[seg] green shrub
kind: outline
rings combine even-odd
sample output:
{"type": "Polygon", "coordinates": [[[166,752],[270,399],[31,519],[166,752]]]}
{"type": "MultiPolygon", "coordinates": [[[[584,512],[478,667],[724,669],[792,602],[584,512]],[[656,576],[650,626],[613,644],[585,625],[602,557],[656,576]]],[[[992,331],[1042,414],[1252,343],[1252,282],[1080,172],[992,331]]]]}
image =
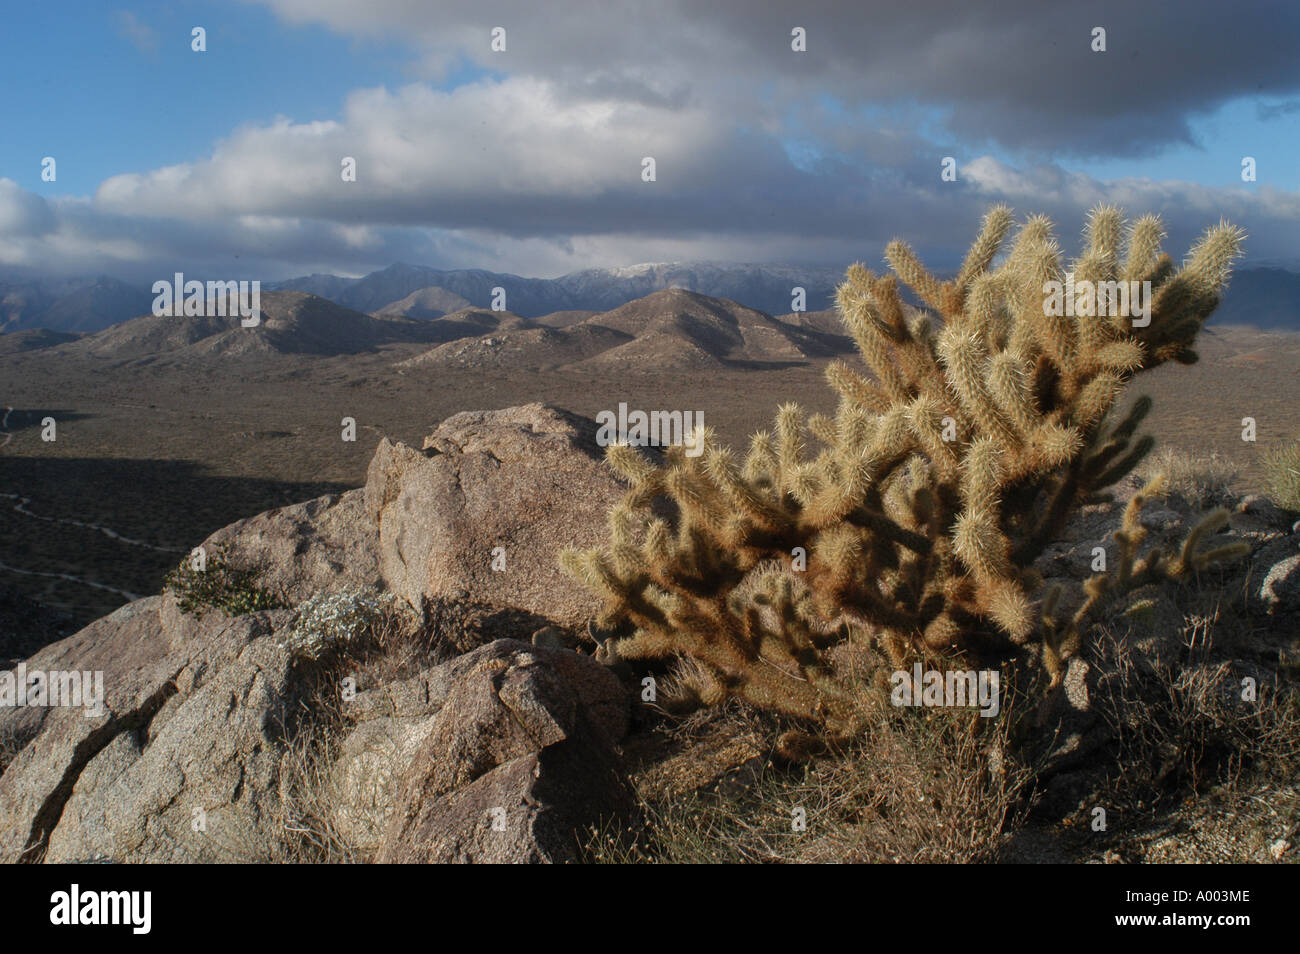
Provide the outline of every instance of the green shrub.
{"type": "Polygon", "coordinates": [[[164,578],[163,589],[174,594],[182,611],[201,614],[206,608],[216,608],[230,616],[237,616],[286,606],[281,598],[261,585],[261,573],[259,569],[237,567],[230,562],[228,547],[222,543],[205,556],[203,570],[195,569],[189,555],[164,578]]]}

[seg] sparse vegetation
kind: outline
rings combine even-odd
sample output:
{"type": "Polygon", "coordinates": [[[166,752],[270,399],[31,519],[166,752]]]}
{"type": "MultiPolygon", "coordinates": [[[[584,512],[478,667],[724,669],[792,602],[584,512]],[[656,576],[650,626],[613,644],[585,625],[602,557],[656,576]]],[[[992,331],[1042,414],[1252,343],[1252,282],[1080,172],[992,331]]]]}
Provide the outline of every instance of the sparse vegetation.
{"type": "Polygon", "coordinates": [[[274,824],[266,826],[274,835],[266,843],[247,846],[247,860],[275,864],[354,864],[370,861],[369,854],[357,848],[335,822],[336,813],[342,801],[334,771],[343,722],[341,713],[326,711],[332,706],[337,709],[337,701],[323,695],[309,703],[313,714],[285,742],[285,750],[280,761],[279,796],[274,824]]]}
{"type": "MultiPolygon", "coordinates": [[[[304,603],[285,643],[302,667],[303,690],[284,736],[285,751],[281,759],[275,837],[269,844],[248,847],[265,863],[365,863],[371,860],[373,847],[359,844],[340,823],[340,806],[347,805],[350,812],[364,811],[355,790],[344,795],[338,771],[340,744],[354,724],[346,704],[342,681],[347,677],[358,690],[393,682],[428,664],[433,651],[413,613],[389,594],[378,595],[365,591],[350,590],[317,595],[304,603]]],[[[402,768],[394,763],[385,769],[396,776],[402,768]]]]}
{"type": "Polygon", "coordinates": [[[1235,483],[1239,475],[1238,469],[1233,463],[1217,455],[1199,456],[1169,448],[1155,452],[1135,471],[1147,481],[1162,477],[1168,492],[1181,498],[1198,508],[1223,505],[1233,497],[1235,483]]]}
{"type": "Polygon", "coordinates": [[[367,591],[348,590],[314,595],[299,606],[295,619],[282,636],[283,644],[295,657],[319,661],[359,645],[376,631],[385,620],[395,601],[391,593],[378,594],[367,591]]]}
{"type": "Polygon", "coordinates": [[[1300,441],[1290,441],[1278,445],[1266,453],[1264,461],[1265,473],[1270,496],[1274,503],[1283,508],[1293,512],[1300,512],[1300,441]]]}
{"type": "Polygon", "coordinates": [[[636,838],[610,830],[593,831],[586,844],[586,857],[595,862],[718,863],[755,862],[805,863],[882,862],[964,863],[996,860],[1000,842],[1023,821],[1033,803],[1031,770],[1014,761],[1008,738],[1015,719],[1000,718],[972,733],[970,713],[957,710],[901,710],[878,704],[867,731],[842,753],[789,768],[769,759],[752,783],[712,792],[692,791],[642,806],[648,825],[636,838]]]}
{"type": "Polygon", "coordinates": [[[163,589],[174,593],[181,609],[188,613],[200,613],[209,608],[216,608],[232,617],[272,609],[281,608],[285,605],[283,599],[262,586],[260,570],[253,568],[243,568],[231,564],[227,546],[218,546],[205,556],[203,569],[196,569],[188,556],[164,578],[163,589]]]}
{"type": "Polygon", "coordinates": [[[1186,650],[1177,663],[1139,660],[1127,640],[1112,633],[1099,642],[1095,658],[1106,677],[1097,704],[1116,739],[1115,773],[1108,786],[1113,803],[1154,812],[1164,801],[1204,795],[1209,789],[1234,790],[1244,781],[1261,775],[1292,781],[1300,771],[1300,695],[1293,684],[1254,675],[1248,699],[1240,666],[1213,653],[1214,621],[1194,618],[1186,621],[1182,636],[1186,650]]]}
{"type": "MultiPolygon", "coordinates": [[[[863,862],[978,862],[1014,860],[1130,860],[1179,859],[1177,844],[1192,817],[1207,827],[1192,849],[1201,860],[1259,861],[1300,822],[1294,779],[1300,774],[1300,695],[1285,677],[1256,669],[1258,696],[1243,699],[1244,670],[1231,651],[1233,624],[1189,611],[1176,631],[1155,634],[1172,653],[1162,661],[1134,647],[1135,632],[1122,621],[1106,622],[1087,648],[1096,721],[1108,740],[1065,774],[1072,795],[1048,809],[1043,798],[1062,778],[1047,752],[1067,740],[1041,732],[1032,685],[1008,687],[1008,708],[988,724],[961,711],[895,709],[883,703],[875,686],[862,687],[873,715],[865,731],[843,750],[788,767],[772,752],[750,782],[644,795],[645,830],[593,830],[585,842],[585,857],[596,863],[863,862]],[[1092,829],[1093,808],[1105,806],[1113,836],[1092,829]],[[793,827],[795,808],[803,808],[803,831],[793,827]],[[1203,811],[1218,819],[1211,830],[1203,811]]],[[[708,758],[706,725],[718,722],[732,736],[750,731],[771,738],[772,719],[731,702],[667,720],[659,728],[673,739],[682,759],[708,758]]]]}

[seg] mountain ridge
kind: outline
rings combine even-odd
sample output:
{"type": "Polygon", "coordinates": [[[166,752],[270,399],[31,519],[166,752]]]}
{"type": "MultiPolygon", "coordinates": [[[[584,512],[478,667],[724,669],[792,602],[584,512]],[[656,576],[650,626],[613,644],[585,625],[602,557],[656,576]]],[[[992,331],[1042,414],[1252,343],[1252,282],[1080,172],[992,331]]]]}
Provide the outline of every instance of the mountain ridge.
{"type": "MultiPolygon", "coordinates": [[[[707,262],[676,262],[584,269],[553,278],[531,278],[481,269],[443,270],[400,262],[356,278],[319,273],[263,283],[262,290],[306,292],[363,314],[431,320],[465,308],[490,309],[496,288],[505,289],[505,309],[523,318],[540,319],[567,313],[604,313],[662,290],[675,288],[733,302],[770,315],[790,314],[794,306],[792,288],[805,288],[805,315],[831,310],[842,268],[707,262]]],[[[0,333],[44,328],[52,331],[93,333],[150,312],[153,296],[148,289],[101,275],[83,279],[0,278],[0,333]]],[[[1237,324],[1269,329],[1300,330],[1300,273],[1273,265],[1240,269],[1226,292],[1213,324],[1237,324]]]]}
{"type": "Polygon", "coordinates": [[[357,353],[394,341],[429,341],[436,325],[403,318],[379,318],[355,312],[316,295],[294,291],[269,291],[261,294],[261,320],[257,326],[244,328],[238,315],[228,317],[143,315],[69,342],[56,343],[53,348],[83,356],[124,361],[243,355],[248,353],[330,355],[357,353]]]}
{"type": "Polygon", "coordinates": [[[140,316],[91,334],[25,331],[9,335],[15,352],[41,351],[115,363],[184,364],[188,362],[263,356],[332,356],[376,351],[387,345],[422,345],[427,349],[413,354],[409,347],[393,352],[396,369],[561,369],[627,372],[734,367],[774,367],[802,364],[846,351],[847,338],[820,330],[835,316],[826,312],[809,321],[788,321],[734,302],[679,289],[664,289],[603,313],[557,313],[555,321],[537,320],[505,311],[466,307],[427,320],[363,314],[306,291],[268,291],[261,293],[261,322],[245,328],[238,316],[140,316]]]}

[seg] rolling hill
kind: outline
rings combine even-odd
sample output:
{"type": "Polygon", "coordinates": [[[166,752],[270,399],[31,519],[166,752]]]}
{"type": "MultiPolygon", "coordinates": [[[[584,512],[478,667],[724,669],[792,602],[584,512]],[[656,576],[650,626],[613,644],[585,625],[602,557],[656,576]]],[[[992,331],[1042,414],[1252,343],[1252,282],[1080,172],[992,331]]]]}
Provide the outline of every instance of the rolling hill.
{"type": "Polygon", "coordinates": [[[830,356],[841,350],[825,333],[782,322],[765,313],[725,299],[718,299],[679,289],[664,289],[608,312],[590,317],[573,328],[596,325],[629,334],[634,340],[587,360],[584,364],[603,368],[653,366],[660,362],[662,367],[697,367],[709,364],[760,365],[802,364],[811,359],[830,356]]]}
{"type": "Polygon", "coordinates": [[[13,354],[44,349],[77,340],[79,335],[72,333],[58,332],[45,329],[29,329],[0,335],[0,354],[13,354]]]}
{"type": "Polygon", "coordinates": [[[264,292],[261,297],[261,324],[250,328],[242,328],[239,317],[141,316],[59,347],[70,353],[119,361],[161,357],[177,360],[235,356],[251,354],[333,355],[356,353],[397,341],[431,341],[431,324],[407,319],[377,318],[355,312],[320,297],[301,292],[264,292]]]}
{"type": "MultiPolygon", "coordinates": [[[[666,289],[603,313],[527,320],[498,320],[473,337],[457,338],[398,364],[404,370],[419,368],[497,369],[502,368],[651,372],[729,367],[775,367],[804,363],[844,351],[844,340],[811,327],[802,327],[724,299],[717,299],[678,289],[666,289]]],[[[491,323],[494,313],[466,310],[431,321],[430,325],[455,324],[458,328],[491,323]]]]}
{"type": "Polygon", "coordinates": [[[389,304],[374,313],[383,316],[398,316],[416,319],[426,319],[439,318],[447,314],[471,307],[471,303],[459,295],[438,286],[429,286],[416,291],[397,301],[389,304]]]}

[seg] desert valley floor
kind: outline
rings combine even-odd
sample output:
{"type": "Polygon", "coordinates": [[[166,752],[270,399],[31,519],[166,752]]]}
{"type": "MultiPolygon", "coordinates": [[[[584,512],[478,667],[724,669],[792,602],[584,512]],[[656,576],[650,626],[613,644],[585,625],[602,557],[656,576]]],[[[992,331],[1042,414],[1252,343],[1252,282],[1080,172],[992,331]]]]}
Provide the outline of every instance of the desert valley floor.
{"type": "MultiPolygon", "coordinates": [[[[384,436],[418,446],[440,420],[459,411],[544,402],[590,416],[625,401],[630,408],[695,410],[733,447],[743,447],[750,432],[768,426],[776,405],[794,399],[813,411],[833,411],[834,396],[821,377],[829,354],[813,354],[787,361],[747,361],[695,353],[663,337],[638,344],[634,361],[529,368],[473,359],[473,348],[502,343],[500,332],[430,348],[429,341],[385,343],[360,353],[327,355],[265,351],[126,355],[63,344],[48,348],[19,343],[0,355],[0,414],[6,414],[0,448],[0,583],[69,615],[68,626],[84,624],[136,596],[157,592],[165,572],[212,531],[263,510],[360,485],[377,442],[384,436]],[[56,440],[42,441],[42,418],[57,421],[56,440]],[[341,439],[344,417],[356,419],[356,441],[341,439]]],[[[1162,368],[1139,382],[1157,403],[1147,426],[1166,446],[1198,456],[1218,455],[1238,471],[1239,490],[1259,490],[1261,454],[1276,441],[1300,437],[1300,334],[1229,327],[1201,338],[1199,365],[1162,368]],[[1256,419],[1257,442],[1242,441],[1242,418],[1256,419]]]]}

